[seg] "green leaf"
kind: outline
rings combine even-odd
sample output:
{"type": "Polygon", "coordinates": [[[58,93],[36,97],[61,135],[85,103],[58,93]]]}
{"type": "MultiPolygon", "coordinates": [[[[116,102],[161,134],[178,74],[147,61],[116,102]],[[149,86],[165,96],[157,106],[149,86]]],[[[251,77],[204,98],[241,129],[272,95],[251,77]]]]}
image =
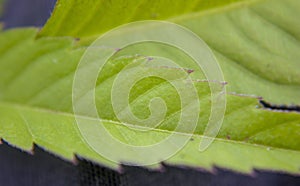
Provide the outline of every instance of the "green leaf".
{"type": "Polygon", "coordinates": [[[176,22],[189,28],[206,41],[211,48],[215,51],[223,70],[225,78],[229,83],[228,90],[234,92],[258,95],[275,104],[300,104],[300,99],[299,95],[300,71],[299,54],[300,46],[300,26],[296,17],[299,17],[300,2],[296,0],[281,1],[279,0],[262,1],[252,6],[241,8],[227,12],[193,17],[179,18],[176,22]]]}
{"type": "MultiPolygon", "coordinates": [[[[72,84],[76,68],[85,48],[74,48],[72,39],[64,38],[47,38],[35,39],[36,29],[21,29],[2,32],[0,37],[0,137],[9,143],[24,150],[31,150],[34,143],[53,153],[70,160],[74,159],[74,154],[113,168],[117,168],[119,164],[107,160],[99,155],[89,147],[80,134],[75,124],[75,119],[72,108],[72,84]]],[[[253,168],[283,171],[299,174],[300,158],[300,143],[299,138],[300,124],[300,114],[295,112],[285,112],[268,110],[261,107],[257,98],[239,95],[232,93],[227,96],[227,108],[224,122],[218,136],[209,148],[203,152],[198,151],[199,144],[210,113],[210,92],[206,81],[197,81],[196,86],[201,100],[201,104],[200,121],[191,139],[183,149],[165,162],[171,164],[205,168],[211,170],[217,166],[244,172],[251,172],[253,168]]],[[[181,110],[180,101],[174,88],[161,79],[155,78],[147,78],[139,82],[132,88],[129,100],[132,111],[139,117],[144,118],[150,114],[145,105],[154,97],[160,96],[165,100],[168,107],[166,118],[162,124],[157,128],[147,132],[135,131],[129,127],[137,127],[117,120],[113,111],[109,91],[116,76],[125,66],[136,60],[146,63],[143,56],[130,56],[124,57],[122,53],[118,54],[122,56],[115,56],[107,65],[98,78],[96,93],[96,103],[98,108],[103,108],[99,112],[105,126],[117,139],[131,144],[140,145],[151,144],[164,138],[173,132],[181,110]]],[[[184,130],[176,130],[178,137],[186,135],[184,130]]],[[[88,123],[95,119],[87,116],[82,119],[88,123]]],[[[163,71],[177,71],[181,69],[167,69],[163,71]]],[[[111,149],[112,153],[117,149],[111,149]]],[[[139,154],[135,154],[138,160],[139,154]]]]}
{"type": "Polygon", "coordinates": [[[231,7],[243,5],[254,0],[216,0],[212,1],[208,0],[190,0],[187,2],[183,0],[172,1],[170,0],[159,1],[161,0],[148,1],[144,0],[138,1],[114,0],[115,1],[97,0],[84,1],[74,0],[66,1],[58,0],[54,12],[40,34],[42,36],[72,36],[77,37],[99,35],[99,33],[103,33],[117,26],[134,21],[151,19],[151,20],[172,18],[184,14],[219,8],[228,6],[231,7]],[[165,8],[170,6],[171,3],[173,8],[165,8]]]}
{"type": "MultiPolygon", "coordinates": [[[[153,1],[142,1],[140,5],[134,1],[114,3],[112,4],[108,1],[97,1],[99,5],[92,1],[87,2],[67,1],[58,1],[56,8],[52,16],[40,34],[42,36],[68,36],[81,37],[80,45],[87,45],[102,33],[114,27],[124,23],[137,20],[152,19],[150,15],[159,13],[158,19],[164,19],[175,22],[188,28],[202,38],[213,50],[218,59],[224,73],[225,79],[229,84],[226,90],[242,94],[250,94],[261,96],[268,101],[275,104],[300,104],[300,97],[298,96],[300,92],[299,80],[300,74],[299,52],[300,48],[300,27],[298,20],[300,5],[299,1],[295,0],[288,0],[284,2],[279,0],[243,1],[207,1],[206,0],[193,2],[177,1],[173,8],[164,8],[170,3],[167,1],[159,1],[153,4],[153,1]],[[117,12],[123,12],[125,15],[120,16],[117,12]],[[125,7],[127,11],[119,11],[125,7]]],[[[149,51],[143,50],[137,50],[139,54],[149,55],[149,51]]],[[[144,28],[146,33],[148,28],[144,28]]]]}

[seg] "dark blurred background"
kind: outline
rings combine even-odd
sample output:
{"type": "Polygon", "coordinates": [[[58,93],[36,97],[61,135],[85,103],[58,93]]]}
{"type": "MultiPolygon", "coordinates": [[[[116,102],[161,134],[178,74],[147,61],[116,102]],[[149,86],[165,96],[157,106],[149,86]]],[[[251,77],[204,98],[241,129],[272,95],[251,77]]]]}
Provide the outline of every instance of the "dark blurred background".
{"type": "MultiPolygon", "coordinates": [[[[79,158],[77,165],[63,160],[35,146],[34,155],[28,154],[5,143],[0,146],[0,186],[60,186],[93,185],[138,185],[155,185],[159,186],[176,185],[188,186],[190,185],[217,186],[221,185],[228,186],[288,186],[300,186],[300,177],[286,174],[263,171],[256,171],[251,175],[245,175],[227,170],[216,168],[213,174],[208,172],[165,165],[162,171],[152,171],[142,168],[125,166],[122,174],[116,172],[79,158]]],[[[55,0],[5,0],[3,14],[0,19],[4,24],[5,29],[17,27],[34,26],[42,27],[50,15],[56,2],[55,0]]]]}
{"type": "Polygon", "coordinates": [[[47,19],[49,18],[54,7],[56,2],[56,0],[3,0],[4,2],[3,14],[1,18],[1,21],[5,23],[4,24],[5,28],[22,27],[29,26],[39,26],[39,27],[43,26],[47,19]]]}

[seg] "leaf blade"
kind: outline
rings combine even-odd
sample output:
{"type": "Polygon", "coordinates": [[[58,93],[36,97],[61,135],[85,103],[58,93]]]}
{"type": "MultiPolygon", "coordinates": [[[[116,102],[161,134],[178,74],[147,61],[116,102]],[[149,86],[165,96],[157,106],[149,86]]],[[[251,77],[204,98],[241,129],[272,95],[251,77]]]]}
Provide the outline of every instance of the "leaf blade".
{"type": "MultiPolygon", "coordinates": [[[[114,168],[119,166],[102,158],[90,149],[87,144],[79,143],[81,140],[73,126],[71,97],[73,73],[80,57],[84,53],[84,48],[74,49],[70,40],[66,39],[45,38],[34,40],[35,31],[26,31],[30,34],[23,37],[28,38],[30,44],[17,48],[22,43],[16,44],[1,42],[3,49],[10,45],[14,48],[10,49],[11,55],[7,55],[5,50],[0,56],[0,64],[2,71],[0,81],[0,97],[2,108],[0,113],[4,115],[0,117],[1,124],[0,136],[11,143],[25,149],[30,149],[32,141],[51,151],[68,159],[72,159],[75,153],[114,168]],[[20,71],[15,66],[23,63],[22,59],[23,55],[16,56],[12,53],[25,48],[27,52],[32,52],[33,57],[40,56],[34,64],[30,67],[28,72],[22,73],[20,78],[14,83],[6,83],[20,71]],[[52,110],[51,113],[36,112],[34,107],[52,110]],[[11,106],[10,103],[17,103],[30,108],[24,109],[22,106],[16,110],[15,106],[11,106]],[[16,73],[11,75],[4,72],[9,70],[16,73]],[[61,117],[60,112],[67,113],[67,118],[64,113],[61,117]],[[16,126],[7,125],[16,122],[16,126]],[[16,135],[17,130],[23,131],[16,135]],[[27,126],[33,126],[29,131],[27,126]],[[70,137],[63,136],[67,133],[70,137]],[[66,140],[65,144],[60,142],[66,140]],[[46,45],[44,49],[41,45],[46,45]],[[10,62],[10,66],[5,66],[10,62]],[[15,121],[10,121],[15,117],[15,121]],[[50,134],[45,136],[51,130],[50,134]]],[[[299,113],[288,113],[271,111],[255,108],[259,105],[257,99],[236,95],[228,97],[228,110],[226,114],[224,124],[216,141],[208,152],[201,153],[197,152],[197,145],[201,137],[207,117],[200,121],[199,126],[195,132],[194,141],[189,143],[182,152],[172,158],[168,162],[178,165],[200,166],[210,169],[215,165],[243,172],[249,172],[254,168],[271,169],[299,174],[299,151],[300,145],[298,141],[299,121],[299,113]],[[217,156],[221,153],[226,153],[224,157],[217,156]],[[234,152],[242,152],[236,156],[234,152]],[[258,153],[253,158],[253,152],[258,153]],[[244,155],[248,158],[240,158],[244,155]],[[285,137],[284,142],[281,137],[285,137]]],[[[238,74],[227,79],[231,83],[239,83],[233,80],[245,77],[238,65],[227,65],[234,60],[228,59],[228,52],[225,56],[220,50],[215,50],[226,76],[230,77],[235,68],[238,74]]],[[[288,91],[281,91],[282,86],[274,86],[274,90],[281,92],[274,97],[275,102],[288,102],[297,100],[298,85],[294,90],[292,85],[287,85],[288,91]],[[289,93],[293,96],[287,98],[280,97],[289,93]]],[[[217,36],[216,31],[210,28],[202,32],[194,28],[193,30],[203,37],[211,46],[218,45],[213,42],[223,42],[216,39],[209,39],[217,36]],[[210,32],[215,33],[210,36],[210,32]]],[[[158,129],[164,132],[172,131],[176,116],[158,129]]],[[[146,94],[142,99],[137,98],[133,105],[136,110],[140,109],[139,105],[145,105],[150,97],[146,94]]],[[[127,60],[123,58],[116,58],[111,62],[128,64],[137,58],[131,56],[127,60]]],[[[253,74],[247,77],[250,83],[256,85],[258,80],[266,79],[259,73],[253,73],[259,77],[252,81],[253,74]]],[[[98,99],[98,106],[108,107],[110,99],[98,99]]],[[[117,121],[107,121],[107,127],[112,126],[112,132],[119,135],[114,127],[117,121]]],[[[104,119],[110,120],[115,119],[113,113],[108,109],[104,119]]],[[[111,80],[100,86],[98,91],[105,90],[111,85],[111,80]]],[[[248,93],[255,90],[253,87],[243,88],[237,92],[248,93]]],[[[209,108],[209,100],[204,98],[204,108],[209,108]]],[[[135,141],[136,136],[130,135],[125,140],[135,141]]],[[[206,87],[204,82],[197,84],[199,89],[206,87]]],[[[11,31],[13,37],[23,32],[22,30],[18,32],[11,31]]],[[[277,81],[272,81],[263,84],[269,86],[277,81]]],[[[5,41],[4,37],[5,33],[1,33],[0,40],[5,41]]],[[[142,110],[141,116],[147,116],[146,110],[142,110]]],[[[99,97],[109,98],[104,92],[99,97]]],[[[156,86],[161,82],[156,82],[148,88],[156,86]]],[[[297,56],[292,51],[287,55],[297,56]]],[[[145,138],[144,142],[149,142],[151,138],[145,138]]],[[[166,86],[162,86],[163,89],[172,90],[166,86]]],[[[257,94],[264,94],[261,88],[257,94]]],[[[209,22],[214,18],[205,18],[209,22]]],[[[209,115],[203,111],[201,115],[209,115]]],[[[233,9],[229,14],[235,14],[233,9]]],[[[137,91],[136,96],[142,93],[137,91]]],[[[242,63],[238,58],[237,63],[242,63]]],[[[125,134],[130,134],[129,129],[125,134]]],[[[282,76],[287,77],[286,72],[282,76]]],[[[270,95],[266,97],[273,99],[270,95]]],[[[33,59],[27,62],[32,63],[33,59]]],[[[223,25],[219,22],[218,26],[223,25]]],[[[119,71],[114,69],[117,74],[119,71]]]]}

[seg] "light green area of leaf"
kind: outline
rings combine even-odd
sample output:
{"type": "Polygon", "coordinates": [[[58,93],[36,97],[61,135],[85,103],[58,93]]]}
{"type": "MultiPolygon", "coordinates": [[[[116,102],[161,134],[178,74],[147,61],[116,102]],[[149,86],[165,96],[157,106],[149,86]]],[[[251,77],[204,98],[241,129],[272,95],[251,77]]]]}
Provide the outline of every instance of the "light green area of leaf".
{"type": "MultiPolygon", "coordinates": [[[[250,94],[261,96],[268,101],[277,104],[300,104],[300,77],[300,70],[299,56],[300,44],[299,40],[300,36],[300,24],[298,24],[298,20],[300,9],[300,3],[296,0],[289,0],[285,1],[275,0],[247,1],[207,1],[203,0],[194,2],[176,1],[175,5],[170,8],[165,8],[169,2],[165,1],[157,1],[158,4],[148,1],[142,1],[141,5],[133,1],[127,2],[120,1],[120,3],[114,6],[108,1],[100,1],[98,6],[93,3],[70,1],[59,1],[53,15],[48,22],[41,33],[42,36],[54,36],[67,35],[81,38],[80,44],[83,45],[89,44],[95,37],[112,28],[121,24],[136,20],[150,19],[150,12],[160,12],[160,15],[157,19],[169,20],[184,26],[199,35],[213,50],[218,59],[224,73],[225,78],[228,83],[228,91],[244,94],[250,94]],[[133,11],[119,11],[122,6],[124,7],[133,11]],[[115,12],[122,12],[122,17],[115,12]],[[83,16],[88,13],[91,16],[83,16]],[[147,3],[151,3],[150,7],[147,3]]],[[[142,49],[134,51],[141,54],[149,55],[150,51],[142,49]]],[[[144,28],[146,33],[148,28],[144,28]]]]}
{"type": "Polygon", "coordinates": [[[300,26],[297,19],[300,9],[300,1],[294,0],[281,1],[279,0],[268,1],[263,1],[255,5],[230,11],[220,14],[214,14],[203,16],[192,16],[177,20],[178,23],[187,27],[193,31],[209,44],[209,46],[215,51],[223,70],[226,79],[229,83],[228,90],[234,92],[259,95],[264,97],[268,101],[278,104],[300,104],[300,69],[300,65],[299,61],[300,53],[300,26]]]}
{"type": "MultiPolygon", "coordinates": [[[[84,143],[78,134],[74,125],[74,117],[70,114],[54,112],[52,111],[1,103],[0,107],[1,113],[1,123],[5,122],[11,124],[5,126],[1,125],[1,130],[6,129],[5,135],[0,133],[3,138],[9,141],[12,145],[16,145],[20,148],[26,149],[30,149],[33,141],[40,146],[47,150],[55,153],[69,160],[73,159],[73,152],[83,157],[90,159],[107,166],[117,168],[118,165],[114,164],[99,156],[84,143]]],[[[296,151],[251,144],[242,141],[228,140],[218,138],[213,143],[205,152],[199,152],[198,149],[201,135],[193,135],[193,141],[188,142],[186,146],[178,153],[169,159],[166,163],[196,167],[201,167],[210,170],[215,166],[236,170],[243,172],[251,172],[253,167],[259,169],[268,169],[292,172],[299,174],[300,152],[296,151]]],[[[147,142],[153,140],[159,139],[168,135],[169,131],[159,131],[155,130],[144,135],[139,135],[139,138],[132,137],[130,140],[135,141],[147,142]]],[[[112,128],[109,129],[117,128],[122,131],[123,135],[132,136],[132,131],[125,126],[118,123],[114,123],[107,121],[104,124],[112,128]]]]}
{"type": "Polygon", "coordinates": [[[66,1],[58,0],[53,14],[43,29],[40,35],[45,36],[71,36],[78,37],[98,35],[116,27],[117,26],[127,23],[140,20],[158,20],[170,18],[184,14],[219,8],[230,5],[231,6],[243,5],[254,0],[251,0],[194,0],[187,1],[181,0],[174,1],[170,0],[163,0],[165,1],[155,0],[149,1],[145,0],[137,1],[133,0],[129,1],[125,0],[116,0],[112,1],[100,0],[92,0],[88,1],[72,0],[66,1]]]}
{"type": "MultiPolygon", "coordinates": [[[[35,41],[36,29],[21,29],[2,32],[0,38],[0,137],[17,147],[29,151],[34,143],[64,158],[71,160],[75,154],[90,159],[107,166],[117,168],[118,164],[110,162],[90,149],[79,134],[72,111],[72,104],[71,97],[74,72],[85,48],[72,48],[72,39],[64,38],[42,38],[35,41]]],[[[165,162],[170,164],[198,167],[202,167],[209,170],[217,166],[244,172],[249,172],[254,168],[284,171],[299,174],[300,158],[300,143],[299,139],[300,125],[300,114],[295,112],[283,112],[266,110],[260,107],[257,98],[228,94],[227,99],[227,108],[224,122],[217,138],[209,148],[203,152],[198,151],[200,139],[208,119],[210,104],[208,86],[206,82],[199,81],[196,85],[201,102],[201,111],[199,124],[193,135],[193,139],[179,152],[165,162]]],[[[174,89],[163,80],[156,78],[148,78],[141,81],[133,88],[129,99],[133,113],[141,117],[146,117],[150,114],[146,107],[151,99],[158,96],[164,98],[168,107],[167,119],[157,128],[147,133],[136,131],[128,128],[129,124],[122,123],[117,120],[112,110],[110,99],[110,89],[114,78],[125,66],[135,60],[146,62],[141,56],[131,56],[123,57],[117,56],[109,62],[98,78],[96,92],[96,103],[105,126],[117,138],[128,143],[138,145],[151,144],[164,138],[172,132],[178,120],[179,112],[182,108],[177,104],[179,100],[174,89]]],[[[184,130],[176,131],[181,135],[185,135],[184,130]]],[[[164,69],[176,72],[181,69],[164,69]]],[[[87,122],[93,118],[86,117],[87,122]]]]}

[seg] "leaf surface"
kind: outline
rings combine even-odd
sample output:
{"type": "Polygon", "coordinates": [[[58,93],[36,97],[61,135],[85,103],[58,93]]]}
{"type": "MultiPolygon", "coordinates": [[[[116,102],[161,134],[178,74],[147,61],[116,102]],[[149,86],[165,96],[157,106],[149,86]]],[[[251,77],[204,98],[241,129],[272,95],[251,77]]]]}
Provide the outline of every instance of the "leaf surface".
{"type": "MultiPolygon", "coordinates": [[[[53,153],[70,160],[74,158],[74,154],[90,159],[107,166],[114,168],[118,168],[118,163],[111,162],[94,152],[82,138],[75,124],[75,120],[72,108],[72,84],[75,70],[85,48],[74,48],[72,40],[67,38],[43,38],[36,40],[36,29],[21,29],[2,32],[0,38],[0,137],[13,145],[25,150],[31,150],[33,142],[34,143],[53,153]]],[[[262,108],[259,104],[257,98],[232,94],[227,95],[227,108],[223,125],[217,138],[209,148],[203,152],[198,151],[199,144],[210,113],[210,100],[207,82],[199,81],[196,85],[201,101],[201,107],[200,120],[192,138],[183,149],[165,162],[172,164],[205,168],[211,170],[214,165],[243,172],[250,172],[253,168],[283,171],[299,174],[300,154],[300,143],[299,138],[300,124],[300,114],[296,112],[273,111],[262,108]]],[[[122,123],[115,117],[110,100],[110,90],[115,76],[128,64],[140,59],[144,62],[142,56],[130,56],[124,57],[120,52],[121,56],[117,56],[109,62],[98,78],[96,92],[96,103],[98,108],[102,108],[99,112],[106,128],[118,139],[131,144],[140,145],[151,144],[164,138],[173,132],[179,116],[178,112],[182,109],[178,103],[179,99],[174,88],[160,79],[148,78],[138,83],[133,89],[129,99],[132,112],[141,117],[147,117],[150,111],[145,107],[151,98],[159,96],[165,99],[169,109],[166,118],[159,127],[148,132],[135,131],[127,126],[136,127],[132,124],[122,123]]],[[[88,122],[94,119],[87,115],[84,119],[88,122]]],[[[184,130],[180,130],[177,135],[186,135],[184,130]]],[[[175,72],[180,69],[163,69],[166,71],[170,70],[175,72]]]]}
{"type": "MultiPolygon", "coordinates": [[[[300,4],[298,0],[290,0],[284,1],[276,0],[210,1],[203,0],[186,3],[186,1],[178,1],[170,8],[166,8],[171,3],[167,1],[141,1],[140,4],[134,1],[114,3],[112,5],[110,1],[99,1],[79,2],[75,1],[58,1],[56,8],[52,16],[40,34],[42,36],[73,36],[81,39],[78,45],[87,45],[101,34],[119,25],[139,20],[153,19],[152,15],[158,15],[155,19],[172,21],[189,29],[194,32],[204,40],[214,52],[218,59],[224,73],[225,79],[229,83],[227,91],[243,94],[250,94],[258,96],[262,96],[265,100],[278,105],[282,104],[287,105],[300,104],[300,85],[300,70],[299,56],[300,44],[299,40],[300,36],[300,27],[298,23],[300,4]],[[124,8],[128,11],[120,11],[124,8]],[[122,12],[125,15],[118,15],[122,12]]],[[[141,54],[148,55],[149,51],[136,49],[135,52],[141,54]]],[[[145,33],[149,28],[145,28],[145,33]]]]}
{"type": "Polygon", "coordinates": [[[99,35],[99,33],[103,33],[117,26],[134,21],[151,19],[151,20],[172,18],[184,14],[225,7],[230,6],[234,6],[246,4],[252,0],[216,0],[212,1],[208,0],[189,0],[188,2],[183,0],[173,1],[169,0],[163,1],[158,0],[150,1],[145,0],[137,1],[116,0],[114,1],[98,0],[84,1],[74,0],[68,1],[58,0],[53,14],[43,29],[41,33],[42,36],[68,36],[81,37],[86,36],[99,35]],[[173,8],[169,8],[171,4],[173,8]]]}

